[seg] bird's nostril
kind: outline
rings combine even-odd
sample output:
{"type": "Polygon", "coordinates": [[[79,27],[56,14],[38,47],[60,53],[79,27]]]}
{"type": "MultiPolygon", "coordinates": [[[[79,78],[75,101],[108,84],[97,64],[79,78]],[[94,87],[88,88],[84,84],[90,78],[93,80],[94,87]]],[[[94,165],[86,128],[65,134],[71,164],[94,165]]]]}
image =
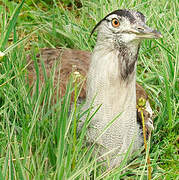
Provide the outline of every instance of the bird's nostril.
{"type": "Polygon", "coordinates": [[[144,31],[144,29],[140,27],[136,28],[140,31],[144,31]]]}

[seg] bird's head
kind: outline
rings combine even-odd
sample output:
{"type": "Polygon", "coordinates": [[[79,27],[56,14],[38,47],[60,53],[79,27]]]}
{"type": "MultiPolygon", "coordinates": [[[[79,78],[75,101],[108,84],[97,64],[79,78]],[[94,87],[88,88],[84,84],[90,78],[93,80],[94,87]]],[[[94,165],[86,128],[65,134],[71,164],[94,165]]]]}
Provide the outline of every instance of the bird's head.
{"type": "Polygon", "coordinates": [[[162,37],[161,33],[158,31],[154,30],[146,25],[145,21],[145,17],[142,13],[131,10],[117,10],[112,12],[105,17],[99,22],[97,24],[92,31],[91,36],[95,30],[98,29],[99,33],[98,34],[98,40],[102,40],[104,42],[112,42],[116,45],[124,44],[128,44],[134,41],[140,42],[143,39],[158,38],[162,37]]]}

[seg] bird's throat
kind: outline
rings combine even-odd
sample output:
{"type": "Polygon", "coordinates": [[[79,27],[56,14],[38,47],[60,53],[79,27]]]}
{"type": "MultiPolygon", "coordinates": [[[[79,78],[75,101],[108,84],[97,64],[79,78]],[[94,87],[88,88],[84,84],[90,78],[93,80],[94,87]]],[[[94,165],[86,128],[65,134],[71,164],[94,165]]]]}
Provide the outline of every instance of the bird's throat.
{"type": "Polygon", "coordinates": [[[118,67],[120,72],[121,78],[122,79],[125,81],[128,81],[135,76],[135,72],[138,56],[138,54],[140,46],[141,45],[135,46],[136,45],[129,47],[125,45],[122,45],[118,47],[118,59],[119,67],[118,67]]]}

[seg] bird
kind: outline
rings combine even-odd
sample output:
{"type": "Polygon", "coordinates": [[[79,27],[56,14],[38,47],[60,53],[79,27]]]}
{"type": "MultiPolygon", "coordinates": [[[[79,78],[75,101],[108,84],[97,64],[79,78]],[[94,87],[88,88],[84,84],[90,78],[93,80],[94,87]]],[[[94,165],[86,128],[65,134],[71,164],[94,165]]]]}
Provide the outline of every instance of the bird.
{"type": "MultiPolygon", "coordinates": [[[[56,49],[48,48],[42,49],[40,53],[35,57],[42,59],[46,69],[47,76],[49,76],[54,64],[59,61],[59,62],[55,71],[55,77],[54,81],[57,81],[60,75],[60,96],[62,97],[65,92],[67,83],[73,68],[83,76],[86,77],[86,82],[83,86],[79,98],[84,99],[85,103],[82,110],[88,109],[91,105],[91,101],[93,100],[93,107],[99,107],[100,107],[91,121],[86,133],[87,141],[91,143],[95,143],[97,147],[100,147],[99,156],[109,160],[108,166],[111,168],[118,166],[131,145],[133,146],[130,148],[131,154],[140,148],[143,143],[143,138],[141,128],[141,117],[135,103],[142,97],[146,99],[146,110],[144,111],[146,128],[149,132],[153,129],[152,114],[153,114],[147,94],[143,88],[136,82],[136,67],[141,41],[144,39],[161,38],[162,36],[160,32],[149,27],[146,24],[145,16],[141,12],[132,10],[123,9],[121,10],[116,10],[110,13],[97,23],[93,29],[91,35],[97,30],[98,32],[96,44],[92,53],[87,51],[57,48],[56,49]]],[[[33,86],[37,78],[34,62],[30,58],[27,58],[29,62],[27,79],[30,85],[33,86]]],[[[37,62],[39,69],[39,76],[41,83],[38,90],[40,91],[45,80],[43,73],[43,68],[40,62],[37,62]]],[[[83,117],[79,123],[79,130],[83,127],[85,119],[83,117]]]]}
{"type": "MultiPolygon", "coordinates": [[[[98,111],[95,113],[95,117],[91,121],[87,133],[87,137],[88,141],[96,144],[99,148],[99,155],[106,160],[108,160],[109,168],[113,168],[119,165],[124,158],[129,149],[131,154],[140,148],[144,142],[140,132],[140,126],[137,122],[136,107],[136,67],[141,41],[144,39],[158,38],[162,37],[161,33],[156,30],[154,30],[146,25],[145,17],[142,13],[137,11],[123,9],[125,10],[116,10],[110,13],[100,21],[96,25],[92,31],[92,35],[98,29],[97,41],[92,54],[92,56],[87,78],[87,87],[86,102],[83,109],[89,108],[91,104],[91,100],[94,98],[93,106],[100,107],[98,111]]],[[[84,118],[81,123],[84,124],[85,118],[84,118]]]]}

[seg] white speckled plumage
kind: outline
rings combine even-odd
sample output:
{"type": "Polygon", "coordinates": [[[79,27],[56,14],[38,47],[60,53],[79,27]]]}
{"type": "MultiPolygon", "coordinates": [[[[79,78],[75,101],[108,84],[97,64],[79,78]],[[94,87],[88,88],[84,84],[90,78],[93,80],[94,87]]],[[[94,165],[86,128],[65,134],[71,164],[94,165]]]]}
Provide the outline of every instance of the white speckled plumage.
{"type": "MultiPolygon", "coordinates": [[[[126,152],[129,146],[132,141],[132,139],[136,139],[135,144],[135,149],[139,148],[142,144],[142,138],[139,134],[138,126],[136,120],[136,92],[135,88],[136,84],[135,71],[131,74],[125,82],[120,75],[119,60],[118,56],[119,52],[115,48],[114,50],[106,49],[105,54],[102,49],[101,52],[98,45],[94,50],[90,67],[88,74],[87,87],[87,100],[86,105],[89,105],[96,94],[94,104],[97,108],[101,103],[102,105],[98,112],[96,113],[94,118],[91,122],[91,126],[88,131],[88,136],[90,139],[90,141],[96,141],[96,139],[104,129],[111,120],[120,114],[120,117],[116,119],[110,127],[106,131],[97,141],[96,143],[101,145],[106,148],[105,152],[118,149],[119,153],[124,153],[124,149],[126,152]],[[134,137],[136,134],[136,138],[134,137]]],[[[120,160],[114,159],[115,163],[116,164],[120,162],[121,158],[118,159],[120,160]]],[[[136,46],[133,47],[137,50],[134,55],[138,52],[136,46]]],[[[112,167],[114,162],[111,162],[112,167]]],[[[105,153],[102,151],[101,155],[105,153]]]]}

